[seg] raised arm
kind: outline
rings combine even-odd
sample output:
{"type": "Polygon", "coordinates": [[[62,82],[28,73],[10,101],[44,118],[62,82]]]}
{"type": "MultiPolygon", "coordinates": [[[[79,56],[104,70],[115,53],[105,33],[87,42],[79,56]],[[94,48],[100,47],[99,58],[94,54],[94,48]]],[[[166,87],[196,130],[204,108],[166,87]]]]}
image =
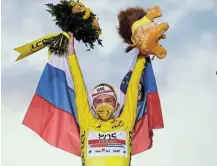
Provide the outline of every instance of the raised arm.
{"type": "Polygon", "coordinates": [[[127,90],[124,107],[123,113],[121,114],[120,118],[123,119],[127,120],[129,126],[133,127],[135,122],[137,109],[138,97],[138,90],[139,84],[143,71],[143,70],[145,66],[146,60],[144,56],[140,56],[140,54],[137,58],[137,60],[131,76],[129,84],[127,90]]]}
{"type": "Polygon", "coordinates": [[[76,56],[74,46],[74,41],[72,33],[71,35],[71,39],[69,40],[68,49],[68,58],[70,69],[70,70],[74,84],[75,98],[76,109],[77,111],[79,123],[80,125],[84,125],[81,123],[85,123],[90,116],[93,116],[91,112],[88,100],[88,95],[84,81],[83,77],[78,60],[76,56]]]}

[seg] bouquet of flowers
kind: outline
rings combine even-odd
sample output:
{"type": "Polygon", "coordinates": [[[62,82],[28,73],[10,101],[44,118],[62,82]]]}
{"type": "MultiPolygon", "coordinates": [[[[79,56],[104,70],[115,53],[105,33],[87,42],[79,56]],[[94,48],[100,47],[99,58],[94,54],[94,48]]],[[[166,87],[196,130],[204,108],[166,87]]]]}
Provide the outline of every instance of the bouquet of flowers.
{"type": "Polygon", "coordinates": [[[94,42],[98,42],[99,45],[103,46],[102,41],[99,37],[101,33],[101,29],[98,22],[98,19],[94,13],[82,3],[78,1],[76,2],[73,0],[68,1],[66,0],[61,0],[59,4],[53,5],[55,4],[45,4],[50,9],[46,10],[55,18],[54,20],[57,26],[62,29],[62,33],[58,34],[49,34],[35,40],[31,42],[16,48],[14,50],[20,53],[19,57],[15,60],[17,61],[26,57],[46,47],[49,47],[49,52],[59,55],[64,55],[67,50],[68,39],[71,38],[67,32],[72,32],[76,40],[80,42],[81,40],[89,49],[87,50],[94,49],[94,42]]]}
{"type": "MultiPolygon", "coordinates": [[[[46,10],[55,18],[54,20],[57,26],[62,29],[63,32],[71,32],[73,33],[76,40],[80,42],[81,40],[89,49],[87,50],[93,49],[94,47],[94,42],[98,41],[98,44],[102,46],[102,41],[99,37],[101,33],[101,29],[99,26],[98,19],[94,13],[82,3],[78,1],[76,2],[73,0],[68,1],[66,0],[61,0],[59,4],[53,5],[55,4],[46,4],[46,6],[50,9],[46,10]]],[[[47,46],[48,46],[51,53],[53,52],[56,54],[62,55],[66,50],[68,41],[67,37],[67,33],[61,33],[58,35],[50,38],[46,40],[47,46]]]]}

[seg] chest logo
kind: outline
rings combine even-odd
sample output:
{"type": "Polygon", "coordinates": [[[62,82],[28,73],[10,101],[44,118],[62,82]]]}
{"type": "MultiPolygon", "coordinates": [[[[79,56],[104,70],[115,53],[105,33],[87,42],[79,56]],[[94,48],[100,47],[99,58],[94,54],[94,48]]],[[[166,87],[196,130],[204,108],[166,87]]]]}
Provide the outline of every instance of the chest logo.
{"type": "Polygon", "coordinates": [[[110,132],[106,133],[90,131],[88,135],[88,146],[87,155],[90,156],[122,156],[127,157],[128,145],[129,142],[126,135],[126,132],[124,131],[110,132]]]}
{"type": "Polygon", "coordinates": [[[98,135],[99,137],[97,138],[102,139],[113,139],[117,138],[116,133],[107,134],[103,134],[99,133],[98,135]]]}

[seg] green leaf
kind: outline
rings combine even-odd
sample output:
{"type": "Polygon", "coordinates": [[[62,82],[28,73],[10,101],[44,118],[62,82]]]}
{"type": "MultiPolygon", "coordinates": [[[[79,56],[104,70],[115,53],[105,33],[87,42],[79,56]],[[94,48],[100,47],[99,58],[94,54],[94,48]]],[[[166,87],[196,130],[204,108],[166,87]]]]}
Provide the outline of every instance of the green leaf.
{"type": "Polygon", "coordinates": [[[53,9],[54,7],[54,5],[50,3],[51,4],[45,4],[48,8],[53,9]]]}
{"type": "MultiPolygon", "coordinates": [[[[61,3],[55,5],[51,4],[46,4],[47,7],[48,5],[49,10],[47,10],[55,19],[53,20],[57,26],[63,30],[64,31],[71,31],[74,35],[75,39],[80,42],[81,41],[90,49],[94,49],[94,42],[98,42],[96,43],[102,46],[102,40],[97,35],[96,31],[97,30],[92,27],[92,22],[96,15],[95,14],[91,12],[90,17],[86,20],[83,19],[84,12],[80,13],[72,13],[72,7],[69,1],[64,0],[64,1],[59,2],[61,3]]],[[[61,41],[57,40],[56,42],[57,38],[54,38],[51,43],[49,48],[53,51],[58,53],[66,51],[67,42],[63,42],[59,43],[61,41]]],[[[97,16],[97,20],[99,19],[97,16]]],[[[76,1],[79,2],[79,1],[80,0],[76,1]]]]}

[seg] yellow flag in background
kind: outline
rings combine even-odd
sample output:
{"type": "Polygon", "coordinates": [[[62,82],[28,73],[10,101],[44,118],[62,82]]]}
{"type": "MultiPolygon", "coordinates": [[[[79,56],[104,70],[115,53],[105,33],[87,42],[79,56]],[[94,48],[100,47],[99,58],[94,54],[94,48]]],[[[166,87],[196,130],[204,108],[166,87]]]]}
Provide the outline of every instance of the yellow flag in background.
{"type": "Polygon", "coordinates": [[[59,35],[57,34],[50,34],[45,36],[44,36],[31,42],[19,47],[15,48],[14,50],[20,53],[20,54],[16,60],[17,61],[26,57],[46,47],[48,43],[48,39],[52,37],[59,35]]]}

